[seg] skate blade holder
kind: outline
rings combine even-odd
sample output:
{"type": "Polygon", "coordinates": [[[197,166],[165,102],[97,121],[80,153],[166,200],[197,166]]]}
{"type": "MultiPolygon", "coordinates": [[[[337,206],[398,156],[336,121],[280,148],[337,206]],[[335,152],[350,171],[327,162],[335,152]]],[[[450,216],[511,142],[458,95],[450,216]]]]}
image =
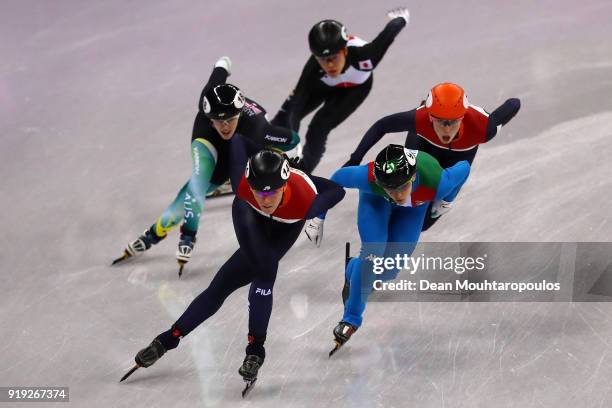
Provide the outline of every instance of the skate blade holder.
{"type": "Polygon", "coordinates": [[[140,366],[137,364],[136,364],[121,378],[119,382],[122,382],[132,375],[140,366]]]}
{"type": "Polygon", "coordinates": [[[188,261],[182,260],[177,260],[177,261],[179,265],[178,275],[180,279],[182,276],[184,267],[187,262],[188,261]]]}
{"type": "Polygon", "coordinates": [[[119,257],[113,260],[111,266],[124,261],[133,256],[129,254],[127,250],[124,250],[123,254],[119,257]]]}
{"type": "Polygon", "coordinates": [[[329,352],[328,358],[331,358],[343,345],[343,343],[341,343],[337,340],[334,340],[335,346],[334,344],[334,348],[329,352]]]}
{"type": "Polygon", "coordinates": [[[246,380],[244,380],[246,384],[245,387],[242,392],[242,398],[244,399],[249,393],[254,386],[256,381],[257,381],[257,378],[250,380],[244,379],[246,380]]]}

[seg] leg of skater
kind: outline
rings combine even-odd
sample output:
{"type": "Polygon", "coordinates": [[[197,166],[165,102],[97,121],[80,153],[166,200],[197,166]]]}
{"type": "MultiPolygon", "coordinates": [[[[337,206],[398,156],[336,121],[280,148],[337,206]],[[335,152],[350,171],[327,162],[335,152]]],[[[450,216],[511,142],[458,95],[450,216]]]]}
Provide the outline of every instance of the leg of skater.
{"type": "Polygon", "coordinates": [[[348,283],[348,296],[346,300],[342,319],[334,329],[334,335],[336,347],[330,352],[330,356],[351,337],[354,332],[361,326],[368,296],[371,291],[371,286],[366,283],[373,280],[373,267],[372,258],[383,256],[388,235],[388,225],[391,214],[391,204],[381,197],[360,191],[358,211],[358,228],[362,243],[359,256],[351,259],[348,264],[345,273],[345,278],[348,283]]]}
{"type": "Polygon", "coordinates": [[[138,238],[128,244],[122,257],[115,260],[114,264],[130,257],[140,255],[166,237],[169,231],[178,225],[183,220],[182,232],[177,253],[177,259],[186,261],[190,258],[207,190],[217,188],[209,182],[214,170],[216,160],[206,141],[202,139],[197,139],[192,142],[192,151],[193,171],[190,180],[185,183],[175,198],[158,219],[138,238]]]}
{"type": "Polygon", "coordinates": [[[196,241],[196,235],[198,230],[201,214],[203,210],[207,192],[216,187],[211,185],[210,181],[216,164],[216,156],[212,153],[216,150],[204,139],[198,139],[193,140],[191,147],[192,149],[192,175],[185,193],[183,203],[183,224],[181,227],[181,233],[176,254],[176,258],[179,265],[179,277],[181,276],[184,265],[190,260],[194,245],[196,241]]]}
{"type": "Polygon", "coordinates": [[[303,170],[310,174],[316,167],[324,154],[327,138],[330,132],[349,117],[361,104],[370,92],[372,85],[372,79],[360,86],[352,89],[342,89],[342,92],[338,92],[334,94],[326,100],[322,108],[317,111],[309,125],[308,130],[305,136],[305,144],[303,150],[303,170]]]}

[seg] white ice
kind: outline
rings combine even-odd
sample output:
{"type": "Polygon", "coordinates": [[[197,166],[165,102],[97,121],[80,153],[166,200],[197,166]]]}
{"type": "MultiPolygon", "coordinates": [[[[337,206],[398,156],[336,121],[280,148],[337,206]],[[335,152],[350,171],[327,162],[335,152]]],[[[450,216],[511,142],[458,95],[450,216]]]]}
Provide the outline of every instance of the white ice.
{"type": "MultiPolygon", "coordinates": [[[[241,380],[237,374],[246,340],[246,290],[231,295],[221,310],[151,368],[138,370],[126,383],[117,383],[138,350],[171,324],[202,289],[236,247],[227,197],[207,202],[196,250],[182,281],[177,279],[175,255],[176,233],[140,259],[112,269],[108,263],[163,211],[190,174],[189,141],[200,90],[218,56],[229,55],[235,64],[230,80],[274,113],[295,84],[308,54],[306,34],[311,25],[322,18],[338,18],[354,33],[371,40],[386,24],[385,10],[398,6],[397,2],[314,1],[292,2],[131,1],[80,2],[75,0],[26,2],[11,0],[0,3],[0,200],[2,213],[0,307],[0,386],[70,386],[71,407],[291,406],[296,407],[612,407],[611,378],[612,309],[608,303],[370,303],[363,326],[345,349],[328,361],[332,328],[341,316],[340,296],[344,241],[358,242],[355,223],[356,195],[353,191],[328,217],[322,247],[316,250],[303,236],[281,264],[267,344],[268,356],[255,389],[245,401],[240,400],[241,380]]],[[[367,128],[379,117],[415,107],[434,83],[451,80],[464,86],[472,102],[492,110],[509,97],[521,97],[522,110],[494,141],[480,149],[471,176],[452,211],[421,238],[428,241],[609,241],[611,236],[612,78],[612,3],[603,0],[518,2],[469,0],[458,2],[410,2],[411,24],[398,37],[375,73],[374,89],[365,103],[330,136],[327,153],[315,174],[328,175],[345,161],[367,128]]],[[[403,141],[404,135],[389,135],[366,156],[371,159],[384,143],[403,141]]]]}

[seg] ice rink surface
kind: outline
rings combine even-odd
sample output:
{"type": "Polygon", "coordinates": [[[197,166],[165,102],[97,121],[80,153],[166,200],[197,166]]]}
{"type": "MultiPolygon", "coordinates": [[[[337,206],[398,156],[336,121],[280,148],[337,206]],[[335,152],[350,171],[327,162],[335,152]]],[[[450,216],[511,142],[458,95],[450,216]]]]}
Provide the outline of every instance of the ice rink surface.
{"type": "MultiPolygon", "coordinates": [[[[177,233],[136,261],[112,269],[109,265],[128,243],[157,218],[190,174],[189,140],[200,91],[217,57],[228,54],[234,62],[230,80],[274,114],[295,84],[308,55],[306,35],[313,22],[332,17],[345,23],[349,32],[371,40],[387,23],[386,10],[401,5],[394,2],[172,1],[9,1],[0,3],[0,198],[2,211],[0,309],[0,386],[70,386],[70,407],[182,407],[207,406],[302,407],[612,407],[612,306],[608,303],[369,303],[362,328],[340,353],[328,360],[333,328],[341,316],[340,296],[344,241],[358,242],[355,218],[357,195],[352,191],[328,216],[322,248],[316,249],[302,236],[280,265],[267,344],[268,356],[258,383],[246,401],[239,398],[243,382],[237,374],[246,341],[247,307],[245,288],[230,297],[220,311],[150,369],[141,369],[123,384],[117,383],[137,352],[174,321],[236,248],[228,197],[207,201],[193,258],[179,282],[174,257],[177,233]]],[[[374,88],[366,102],[330,136],[327,152],[315,174],[328,176],[345,161],[367,128],[381,116],[415,108],[434,83],[451,80],[464,86],[472,103],[492,110],[509,97],[521,97],[522,111],[491,143],[482,147],[454,209],[421,238],[426,241],[610,241],[612,236],[612,126],[612,3],[606,0],[566,1],[407,2],[413,19],[396,40],[375,73],[374,88]]],[[[391,141],[403,141],[404,134],[388,135],[366,158],[391,141]]]]}

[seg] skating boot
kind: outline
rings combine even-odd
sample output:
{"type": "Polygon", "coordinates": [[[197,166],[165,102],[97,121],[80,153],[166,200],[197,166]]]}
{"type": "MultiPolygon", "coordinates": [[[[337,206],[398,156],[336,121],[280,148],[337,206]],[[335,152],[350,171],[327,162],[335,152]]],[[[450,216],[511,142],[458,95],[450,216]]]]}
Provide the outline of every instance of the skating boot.
{"type": "Polygon", "coordinates": [[[149,367],[153,364],[167,352],[163,345],[159,339],[155,338],[151,343],[151,344],[138,352],[135,358],[136,364],[141,367],[149,367]]]}
{"type": "Polygon", "coordinates": [[[121,378],[120,383],[126,379],[140,367],[150,367],[166,353],[166,349],[158,338],[155,338],[151,343],[151,344],[138,352],[135,358],[136,365],[121,378]]]}
{"type": "Polygon", "coordinates": [[[179,273],[178,271],[179,279],[182,275],[183,269],[185,264],[190,260],[194,245],[196,241],[195,236],[185,233],[181,233],[177,251],[176,254],[176,258],[179,265],[179,273]]]}
{"type": "Polygon", "coordinates": [[[242,397],[244,398],[253,386],[257,379],[258,372],[262,365],[263,365],[264,359],[256,355],[247,355],[244,360],[242,365],[239,369],[239,373],[243,378],[246,383],[246,385],[242,393],[242,397]]]}
{"type": "Polygon", "coordinates": [[[124,254],[120,257],[114,260],[112,264],[115,264],[135,256],[142,255],[146,250],[150,249],[152,245],[159,243],[166,236],[162,237],[157,236],[153,229],[155,227],[151,227],[143,232],[137,239],[129,243],[124,251],[124,254]]]}
{"type": "Polygon", "coordinates": [[[347,322],[341,321],[333,330],[335,347],[330,351],[329,356],[330,357],[338,351],[350,338],[357,330],[357,327],[347,322]]]}

